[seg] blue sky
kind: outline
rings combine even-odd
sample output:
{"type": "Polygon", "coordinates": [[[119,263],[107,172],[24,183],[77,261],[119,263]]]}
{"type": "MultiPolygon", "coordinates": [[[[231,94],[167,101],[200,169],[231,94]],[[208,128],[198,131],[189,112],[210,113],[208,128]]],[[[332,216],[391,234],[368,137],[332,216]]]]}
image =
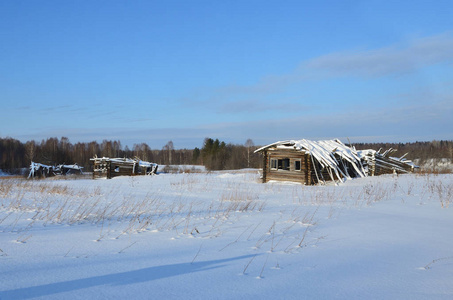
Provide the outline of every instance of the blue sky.
{"type": "Polygon", "coordinates": [[[0,0],[0,137],[9,136],[23,141],[66,136],[73,142],[109,139],[120,140],[123,145],[145,142],[157,150],[172,139],[176,148],[201,147],[206,136],[234,143],[244,143],[249,137],[258,145],[289,139],[349,139],[353,142],[406,142],[453,138],[453,3],[449,1],[136,1],[14,1],[0,0]]]}

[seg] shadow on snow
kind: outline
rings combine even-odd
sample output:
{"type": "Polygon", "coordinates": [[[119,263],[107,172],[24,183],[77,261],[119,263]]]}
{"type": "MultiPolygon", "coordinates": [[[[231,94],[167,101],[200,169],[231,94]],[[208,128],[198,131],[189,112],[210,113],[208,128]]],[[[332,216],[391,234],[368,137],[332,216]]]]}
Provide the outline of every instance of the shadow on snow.
{"type": "Polygon", "coordinates": [[[245,255],[232,258],[200,262],[175,264],[145,268],[137,270],[111,274],[53,283],[37,286],[22,288],[6,291],[0,291],[0,299],[25,299],[46,296],[60,293],[73,291],[92,287],[106,285],[125,285],[145,282],[186,274],[216,269],[224,266],[224,263],[236,260],[249,258],[255,255],[245,255]]]}

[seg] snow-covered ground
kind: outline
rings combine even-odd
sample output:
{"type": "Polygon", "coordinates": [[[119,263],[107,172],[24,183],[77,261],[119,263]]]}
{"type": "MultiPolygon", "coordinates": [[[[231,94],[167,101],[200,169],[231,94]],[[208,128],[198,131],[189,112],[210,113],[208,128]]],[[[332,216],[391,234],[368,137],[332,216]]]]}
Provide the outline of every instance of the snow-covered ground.
{"type": "Polygon", "coordinates": [[[423,175],[385,176],[352,180],[339,186],[304,186],[288,183],[260,183],[256,169],[243,171],[175,174],[163,174],[156,176],[118,177],[110,180],[66,179],[27,180],[8,178],[0,179],[0,299],[259,299],[453,299],[453,175],[423,175]]]}

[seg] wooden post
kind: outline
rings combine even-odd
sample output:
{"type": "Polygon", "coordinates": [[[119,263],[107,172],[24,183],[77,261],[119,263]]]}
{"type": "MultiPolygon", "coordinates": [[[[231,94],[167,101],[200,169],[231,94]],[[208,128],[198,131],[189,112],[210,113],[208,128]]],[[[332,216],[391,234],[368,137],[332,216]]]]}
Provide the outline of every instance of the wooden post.
{"type": "Polygon", "coordinates": [[[308,152],[305,156],[306,173],[306,185],[311,185],[311,170],[310,166],[311,166],[308,152]]]}
{"type": "Polygon", "coordinates": [[[107,179],[111,179],[112,178],[111,175],[111,162],[109,161],[107,162],[106,163],[107,175],[107,179]]]}
{"type": "Polygon", "coordinates": [[[268,170],[268,151],[266,150],[264,150],[263,155],[263,167],[262,182],[265,183],[266,183],[266,177],[268,170]]]}

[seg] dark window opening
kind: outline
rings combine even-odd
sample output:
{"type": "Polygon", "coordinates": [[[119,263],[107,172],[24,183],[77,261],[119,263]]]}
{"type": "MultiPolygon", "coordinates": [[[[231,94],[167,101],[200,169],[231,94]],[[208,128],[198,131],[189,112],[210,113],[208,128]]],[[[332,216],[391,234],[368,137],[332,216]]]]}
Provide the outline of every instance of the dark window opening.
{"type": "Polygon", "coordinates": [[[277,169],[277,159],[271,159],[271,169],[277,169]]]}
{"type": "Polygon", "coordinates": [[[290,159],[288,158],[284,158],[286,159],[278,159],[278,169],[285,170],[290,170],[290,159]]]}
{"type": "Polygon", "coordinates": [[[300,171],[301,169],[301,161],[297,160],[295,162],[295,166],[294,166],[296,171],[300,171]]]}

